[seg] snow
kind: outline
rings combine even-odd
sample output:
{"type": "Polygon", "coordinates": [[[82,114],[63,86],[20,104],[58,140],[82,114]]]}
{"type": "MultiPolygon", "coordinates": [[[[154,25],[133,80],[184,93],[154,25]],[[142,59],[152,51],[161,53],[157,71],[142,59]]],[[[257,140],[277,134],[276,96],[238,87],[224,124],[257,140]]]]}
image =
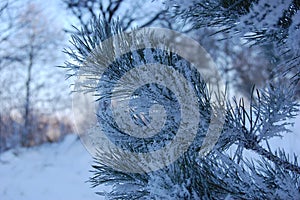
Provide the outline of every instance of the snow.
{"type": "MultiPolygon", "coordinates": [[[[26,148],[12,149],[0,154],[0,200],[41,200],[64,200],[68,199],[77,200],[81,200],[86,199],[91,200],[104,198],[95,194],[96,190],[90,187],[90,184],[86,182],[92,174],[89,171],[93,162],[90,154],[86,151],[84,147],[75,135],[68,135],[63,142],[54,144],[45,144],[41,146],[27,149],[26,148]]],[[[282,139],[278,138],[270,143],[274,147],[282,147],[286,149],[288,153],[294,152],[300,156],[299,134],[300,126],[300,114],[295,120],[295,125],[291,128],[292,132],[285,135],[282,139]]],[[[109,190],[109,188],[99,187],[98,185],[97,190],[109,190]]]]}
{"type": "Polygon", "coordinates": [[[91,170],[92,160],[93,162],[91,155],[86,151],[84,147],[75,135],[68,135],[63,142],[54,144],[45,144],[41,146],[27,149],[26,148],[12,149],[1,154],[0,155],[0,200],[7,200],[64,200],[68,199],[77,200],[81,200],[86,199],[90,200],[99,199],[104,199],[95,193],[95,189],[90,188],[90,183],[86,182],[92,174],[89,170],[91,170]]]}

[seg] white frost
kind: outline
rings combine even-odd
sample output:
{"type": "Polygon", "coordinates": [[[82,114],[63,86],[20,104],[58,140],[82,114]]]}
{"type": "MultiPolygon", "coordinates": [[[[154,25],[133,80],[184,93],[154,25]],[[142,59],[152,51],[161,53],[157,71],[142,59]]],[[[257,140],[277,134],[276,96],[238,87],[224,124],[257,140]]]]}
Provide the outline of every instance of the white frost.
{"type": "MultiPolygon", "coordinates": [[[[78,139],[77,141],[75,135],[68,135],[62,143],[52,144],[45,144],[41,146],[28,149],[23,148],[15,150],[13,149],[0,154],[0,200],[41,200],[65,200],[69,199],[76,200],[82,200],[87,199],[89,200],[104,199],[100,196],[95,194],[95,190],[92,189],[90,183],[85,183],[92,174],[88,172],[91,170],[92,158],[78,139]]],[[[102,188],[97,188],[98,190],[102,188]]]]}

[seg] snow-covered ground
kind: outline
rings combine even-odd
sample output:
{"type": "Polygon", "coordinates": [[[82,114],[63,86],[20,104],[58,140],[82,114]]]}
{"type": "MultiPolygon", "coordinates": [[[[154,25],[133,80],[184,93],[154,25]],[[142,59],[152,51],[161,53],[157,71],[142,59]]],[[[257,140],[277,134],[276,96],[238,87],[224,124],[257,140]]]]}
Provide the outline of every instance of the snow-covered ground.
{"type": "MultiPolygon", "coordinates": [[[[45,144],[41,146],[27,149],[23,148],[10,150],[0,154],[0,200],[83,200],[103,199],[102,197],[95,194],[95,189],[90,188],[90,184],[86,182],[92,174],[88,171],[91,170],[92,158],[75,135],[70,135],[65,138],[63,142],[54,144],[45,144]]],[[[293,132],[288,134],[282,139],[275,139],[271,144],[278,147],[284,147],[288,153],[294,152],[300,156],[300,116],[297,117],[295,125],[292,129],[293,132]]]]}
{"type": "Polygon", "coordinates": [[[54,144],[45,144],[41,146],[27,149],[23,148],[10,150],[0,155],[0,200],[85,200],[104,199],[100,196],[95,194],[95,190],[90,187],[90,183],[86,182],[92,174],[88,171],[91,170],[92,158],[78,139],[76,140],[76,135],[70,135],[65,138],[63,142],[54,144]]]}

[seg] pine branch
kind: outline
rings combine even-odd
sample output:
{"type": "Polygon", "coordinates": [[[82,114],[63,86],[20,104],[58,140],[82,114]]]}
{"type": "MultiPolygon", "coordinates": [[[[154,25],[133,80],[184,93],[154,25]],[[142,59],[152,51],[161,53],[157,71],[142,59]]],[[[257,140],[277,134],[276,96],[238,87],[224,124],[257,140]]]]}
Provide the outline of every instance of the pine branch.
{"type": "MultiPolygon", "coordinates": [[[[197,150],[202,144],[202,139],[210,120],[210,107],[209,103],[210,95],[200,76],[184,72],[189,66],[183,63],[180,70],[191,77],[197,96],[203,124],[199,129],[198,133],[188,151],[177,160],[161,169],[142,174],[122,172],[113,169],[105,164],[105,159],[114,163],[111,164],[126,166],[139,164],[124,160],[121,153],[105,155],[95,158],[94,171],[94,175],[90,180],[94,187],[104,184],[111,184],[114,190],[108,193],[100,192],[98,194],[107,196],[111,199],[127,199],[138,198],[161,199],[171,198],[184,199],[222,199],[230,197],[240,199],[275,199],[284,196],[288,198],[294,197],[288,191],[294,191],[295,196],[299,195],[299,180],[300,168],[297,163],[291,163],[284,156],[275,154],[263,148],[260,142],[282,134],[287,131],[288,119],[292,119],[298,111],[299,105],[293,96],[295,85],[285,85],[279,81],[275,84],[270,84],[267,89],[257,93],[256,97],[252,96],[249,111],[242,101],[235,101],[235,105],[228,104],[225,126],[215,150],[205,157],[200,157],[197,150]],[[263,157],[261,161],[257,163],[246,164],[242,149],[250,149],[263,157]],[[239,144],[237,153],[233,160],[225,151],[235,143],[239,144]],[[119,157],[120,163],[113,162],[110,157],[119,157]],[[287,182],[291,179],[289,188],[278,183],[287,182]],[[279,191],[280,195],[273,191],[279,191]]],[[[99,43],[120,30],[118,24],[112,24],[97,20],[91,24],[92,34],[84,29],[79,31],[79,34],[72,37],[75,50],[70,49],[67,53],[79,64],[68,63],[67,68],[75,70],[83,70],[87,77],[92,74],[97,75],[97,70],[105,61],[105,47],[99,47],[96,55],[92,54],[96,59],[89,58],[94,62],[92,66],[82,66],[86,58],[99,43]]],[[[154,58],[172,67],[181,59],[171,53],[150,49],[146,57],[145,51],[139,50],[131,54],[126,54],[112,66],[106,80],[95,88],[87,88],[88,91],[102,92],[98,102],[110,97],[111,93],[105,93],[114,82],[114,76],[122,73],[135,63],[146,64],[150,59],[154,58]]],[[[118,128],[112,119],[111,113],[104,112],[108,105],[100,104],[97,116],[100,122],[106,122],[102,127],[110,138],[115,144],[132,151],[148,150],[148,144],[166,142],[166,134],[173,135],[172,131],[168,130],[156,140],[135,140],[131,139],[124,140],[124,134],[118,128]]],[[[158,101],[155,97],[160,94],[167,99],[162,104],[172,107],[172,98],[168,91],[158,87],[153,93],[143,92],[143,97],[158,101]]],[[[134,108],[130,113],[139,122],[146,122],[141,120],[141,115],[136,115],[134,108]]],[[[124,45],[121,38],[117,45],[124,45]]],[[[141,103],[145,107],[145,100],[138,103],[138,107],[141,103]]],[[[140,101],[136,97],[134,101],[140,101]]]]}
{"type": "Polygon", "coordinates": [[[277,165],[278,165],[284,168],[292,171],[298,174],[300,174],[300,167],[297,165],[291,163],[285,160],[284,160],[277,156],[272,153],[273,152],[268,151],[256,143],[251,143],[251,144],[244,147],[247,149],[252,150],[258,154],[266,158],[271,161],[277,165]]]}

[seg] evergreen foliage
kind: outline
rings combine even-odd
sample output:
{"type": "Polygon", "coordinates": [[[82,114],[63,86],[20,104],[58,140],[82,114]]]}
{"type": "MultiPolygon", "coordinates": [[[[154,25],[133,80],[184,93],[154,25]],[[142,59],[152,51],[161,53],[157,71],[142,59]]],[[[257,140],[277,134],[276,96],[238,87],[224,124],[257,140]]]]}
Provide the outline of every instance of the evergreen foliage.
{"type": "MultiPolygon", "coordinates": [[[[288,40],[294,32],[290,30],[292,26],[298,30],[300,26],[293,26],[299,8],[298,1],[292,1],[285,7],[279,10],[282,14],[272,22],[271,31],[263,26],[258,27],[253,12],[261,6],[269,7],[272,12],[276,8],[273,1],[244,1],[206,0],[183,5],[181,1],[175,1],[175,13],[192,21],[196,28],[203,26],[214,26],[221,27],[223,31],[232,31],[239,33],[238,27],[242,19],[247,30],[242,36],[256,45],[274,44],[281,49],[277,55],[282,60],[275,66],[273,79],[261,90],[253,89],[249,106],[245,105],[244,100],[228,100],[226,106],[226,119],[221,135],[214,149],[205,156],[200,156],[198,151],[201,147],[203,136],[209,124],[211,108],[209,104],[210,94],[201,77],[195,75],[192,81],[197,90],[200,104],[201,117],[205,119],[193,143],[185,154],[173,163],[159,170],[145,173],[129,173],[118,171],[106,165],[102,156],[96,156],[92,171],[94,175],[90,180],[94,187],[101,185],[112,185],[112,191],[108,192],[102,191],[98,193],[110,199],[272,199],[300,199],[300,168],[296,155],[290,156],[280,149],[273,151],[268,142],[272,137],[281,137],[289,131],[290,121],[299,113],[299,103],[295,95],[299,78],[299,66],[299,48],[290,48],[288,40]],[[256,155],[255,159],[247,159],[247,152],[252,152],[256,155]],[[289,54],[282,54],[284,49],[288,50],[289,54]],[[234,155],[229,154],[229,149],[234,150],[234,155]],[[286,73],[281,73],[283,68],[286,73]]],[[[74,60],[66,63],[66,68],[71,69],[74,75],[97,75],[97,66],[102,64],[95,61],[93,66],[86,66],[86,59],[91,56],[98,57],[102,55],[94,55],[94,50],[100,42],[116,34],[121,33],[121,29],[117,22],[109,23],[100,19],[95,19],[90,24],[91,32],[84,29],[78,31],[72,37],[73,48],[65,51],[74,60]]],[[[174,55],[164,51],[152,50],[135,52],[139,56],[127,55],[116,62],[109,80],[123,73],[122,69],[137,62],[142,62],[146,64],[150,62],[149,55],[161,63],[168,62],[171,66],[182,60],[174,55]]],[[[167,143],[168,139],[163,137],[152,141],[133,142],[133,140],[123,139],[122,134],[109,135],[115,141],[130,145],[122,148],[140,151],[144,148],[149,149],[147,145],[162,141],[167,143]]],[[[105,103],[105,96],[102,95],[99,101],[98,120],[107,122],[107,126],[120,133],[112,121],[111,116],[101,110],[101,102],[105,103]]],[[[112,83],[107,80],[94,88],[87,88],[86,91],[107,94],[106,90],[112,83]]],[[[168,92],[155,86],[156,92],[167,98],[159,103],[171,105],[176,102],[168,92]]],[[[157,102],[157,94],[149,91],[144,93],[145,97],[157,102]]],[[[190,69],[186,63],[179,67],[183,71],[190,69]]],[[[170,123],[177,124],[176,119],[172,119],[170,123]]],[[[120,40],[119,46],[126,45],[120,40]]],[[[102,48],[99,52],[105,52],[105,47],[102,48]]],[[[173,5],[174,1],[170,0],[169,4],[173,5]]],[[[132,115],[139,113],[133,111],[132,115]]],[[[173,130],[168,128],[166,132],[173,130]]],[[[263,18],[268,16],[263,14],[263,18]]]]}

